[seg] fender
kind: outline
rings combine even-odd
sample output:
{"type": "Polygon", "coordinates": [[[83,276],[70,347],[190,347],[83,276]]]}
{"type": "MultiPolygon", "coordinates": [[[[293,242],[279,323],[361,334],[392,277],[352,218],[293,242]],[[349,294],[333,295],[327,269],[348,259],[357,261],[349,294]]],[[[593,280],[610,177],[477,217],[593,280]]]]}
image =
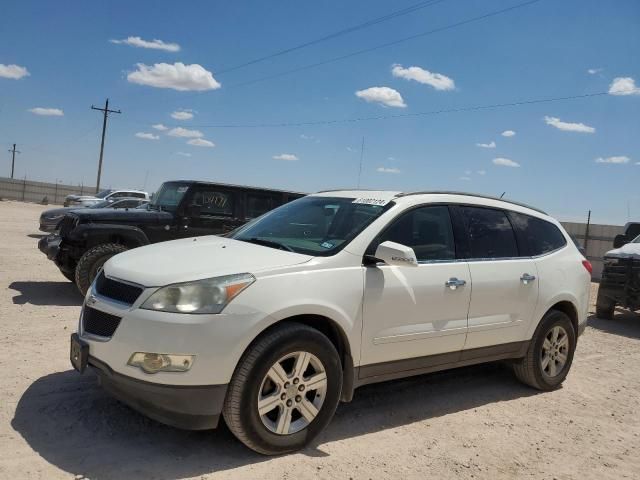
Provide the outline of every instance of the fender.
{"type": "Polygon", "coordinates": [[[128,246],[133,248],[150,244],[149,240],[145,233],[139,228],[135,226],[86,223],[88,224],[81,224],[71,231],[68,237],[71,241],[86,243],[87,247],[103,243],[109,243],[116,239],[128,246]]]}
{"type": "Polygon", "coordinates": [[[543,304],[538,304],[536,308],[535,317],[536,321],[531,322],[527,336],[528,340],[532,338],[534,333],[546,312],[559,302],[568,302],[573,306],[577,314],[579,324],[587,319],[583,320],[580,307],[581,302],[572,294],[569,292],[560,292],[543,304]]]}

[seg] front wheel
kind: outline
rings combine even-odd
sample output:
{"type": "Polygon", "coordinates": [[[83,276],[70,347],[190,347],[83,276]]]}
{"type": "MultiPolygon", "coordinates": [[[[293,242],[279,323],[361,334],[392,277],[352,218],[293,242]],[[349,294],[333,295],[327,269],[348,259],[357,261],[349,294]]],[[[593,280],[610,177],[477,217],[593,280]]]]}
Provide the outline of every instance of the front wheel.
{"type": "Polygon", "coordinates": [[[247,350],[238,365],[230,383],[222,414],[229,428],[238,439],[254,451],[268,455],[280,454],[300,449],[313,440],[325,427],[333,416],[339,400],[342,382],[342,370],[338,352],[326,336],[311,327],[295,323],[283,323],[257,339],[247,350]]]}
{"type": "Polygon", "coordinates": [[[516,377],[524,383],[539,390],[548,391],[555,389],[564,381],[570,369],[572,362],[576,345],[576,334],[573,326],[568,316],[561,311],[551,310],[543,318],[532,339],[525,357],[515,362],[513,366],[516,377]]]}
{"type": "Polygon", "coordinates": [[[76,285],[82,294],[85,295],[91,284],[106,261],[113,256],[128,250],[125,246],[113,243],[108,243],[93,247],[85,252],[80,259],[77,264],[75,272],[75,281],[76,285]]]}
{"type": "Polygon", "coordinates": [[[599,293],[597,298],[596,307],[596,316],[601,319],[609,320],[613,319],[615,311],[615,301],[599,293]]]}

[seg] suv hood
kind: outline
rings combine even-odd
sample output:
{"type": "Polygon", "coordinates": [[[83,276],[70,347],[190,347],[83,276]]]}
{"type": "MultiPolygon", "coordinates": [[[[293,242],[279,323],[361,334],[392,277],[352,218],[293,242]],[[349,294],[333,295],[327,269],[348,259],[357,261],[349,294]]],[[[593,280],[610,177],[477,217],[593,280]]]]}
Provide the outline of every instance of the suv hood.
{"type": "Polygon", "coordinates": [[[314,257],[216,236],[204,236],[170,241],[137,248],[112,257],[103,267],[108,276],[150,287],[154,287],[226,275],[244,273],[253,273],[305,263],[314,257]]]}
{"type": "Polygon", "coordinates": [[[614,258],[635,258],[640,259],[640,243],[629,243],[617,249],[611,250],[605,253],[605,257],[614,258]]]}
{"type": "Polygon", "coordinates": [[[135,225],[148,224],[170,223],[173,217],[170,213],[154,210],[101,208],[99,209],[76,209],[72,213],[79,218],[81,223],[114,223],[126,225],[131,224],[135,225]]]}

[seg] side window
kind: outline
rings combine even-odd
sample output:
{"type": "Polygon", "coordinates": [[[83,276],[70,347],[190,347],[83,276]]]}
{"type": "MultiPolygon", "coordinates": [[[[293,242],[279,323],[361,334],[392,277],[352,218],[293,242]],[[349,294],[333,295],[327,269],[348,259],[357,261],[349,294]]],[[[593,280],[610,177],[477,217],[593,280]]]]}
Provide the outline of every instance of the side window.
{"type": "Polygon", "coordinates": [[[471,254],[471,258],[504,258],[515,257],[519,256],[515,235],[512,227],[504,211],[494,209],[474,207],[461,207],[461,211],[466,223],[468,231],[471,254]]]}
{"type": "Polygon", "coordinates": [[[247,219],[252,219],[257,217],[269,211],[275,206],[272,200],[271,196],[262,194],[246,193],[246,203],[245,210],[247,219]]]}
{"type": "Polygon", "coordinates": [[[541,219],[520,213],[510,212],[510,217],[514,226],[528,247],[529,251],[529,255],[534,256],[541,255],[558,249],[566,245],[566,240],[563,234],[556,226],[551,223],[541,219]]]}
{"type": "Polygon", "coordinates": [[[126,192],[116,192],[106,197],[112,200],[115,200],[120,198],[124,198],[128,196],[126,192]]]}
{"type": "Polygon", "coordinates": [[[139,192],[131,192],[126,196],[133,198],[139,198],[143,199],[146,198],[144,194],[139,192]]]}
{"type": "Polygon", "coordinates": [[[426,206],[411,210],[394,221],[383,233],[379,239],[379,243],[390,241],[402,244],[413,248],[418,261],[448,260],[455,259],[455,244],[452,226],[448,206],[426,206]]]}
{"type": "Polygon", "coordinates": [[[234,212],[234,198],[232,193],[212,190],[199,190],[194,193],[191,201],[191,205],[200,207],[201,215],[210,216],[232,216],[234,212]]]}

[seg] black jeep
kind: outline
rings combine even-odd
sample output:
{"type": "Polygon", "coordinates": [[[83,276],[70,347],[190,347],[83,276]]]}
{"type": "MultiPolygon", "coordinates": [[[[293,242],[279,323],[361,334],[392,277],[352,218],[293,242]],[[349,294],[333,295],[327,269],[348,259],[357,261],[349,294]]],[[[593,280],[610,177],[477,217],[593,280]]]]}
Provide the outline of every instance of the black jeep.
{"type": "Polygon", "coordinates": [[[216,234],[225,234],[276,207],[303,196],[305,194],[250,187],[193,181],[170,181],[163,184],[146,209],[118,210],[106,210],[82,209],[66,215],[59,224],[59,231],[40,240],[39,249],[55,262],[64,276],[75,283],[83,295],[87,291],[100,268],[112,256],[132,248],[158,242],[188,237],[216,234]]]}

